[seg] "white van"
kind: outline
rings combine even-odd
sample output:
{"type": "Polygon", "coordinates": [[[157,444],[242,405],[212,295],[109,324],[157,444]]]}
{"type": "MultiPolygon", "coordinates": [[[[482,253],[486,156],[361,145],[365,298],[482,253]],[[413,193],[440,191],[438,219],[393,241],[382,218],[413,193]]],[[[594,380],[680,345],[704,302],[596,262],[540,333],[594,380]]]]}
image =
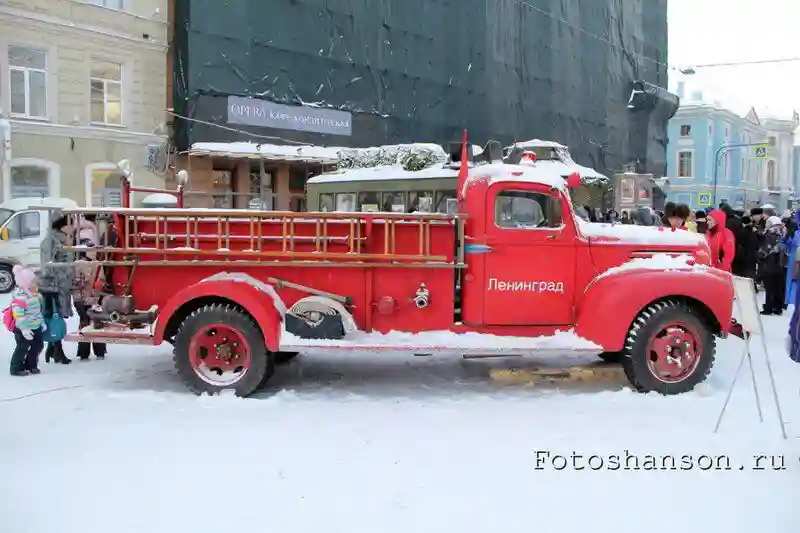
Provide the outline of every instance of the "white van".
{"type": "Polygon", "coordinates": [[[11,199],[0,204],[0,293],[8,293],[15,287],[12,270],[14,265],[19,264],[36,267],[40,266],[40,246],[52,223],[51,218],[54,209],[74,209],[78,207],[77,203],[70,199],[41,197],[11,199]]]}

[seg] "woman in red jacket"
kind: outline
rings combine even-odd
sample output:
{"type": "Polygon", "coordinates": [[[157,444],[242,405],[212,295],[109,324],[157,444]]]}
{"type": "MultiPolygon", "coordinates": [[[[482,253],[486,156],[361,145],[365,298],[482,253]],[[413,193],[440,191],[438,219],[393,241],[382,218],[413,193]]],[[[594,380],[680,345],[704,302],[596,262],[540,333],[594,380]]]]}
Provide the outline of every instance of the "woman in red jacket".
{"type": "Polygon", "coordinates": [[[723,211],[719,210],[713,210],[708,215],[707,220],[708,228],[706,236],[711,252],[712,266],[728,272],[732,272],[732,264],[735,254],[736,247],[733,233],[726,227],[727,217],[723,211]]]}

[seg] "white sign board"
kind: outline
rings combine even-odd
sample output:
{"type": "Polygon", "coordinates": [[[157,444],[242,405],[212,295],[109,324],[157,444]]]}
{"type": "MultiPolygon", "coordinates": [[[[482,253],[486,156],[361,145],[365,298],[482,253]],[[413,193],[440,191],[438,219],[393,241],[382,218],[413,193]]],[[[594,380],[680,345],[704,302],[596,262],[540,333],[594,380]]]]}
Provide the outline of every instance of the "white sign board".
{"type": "Polygon", "coordinates": [[[733,276],[733,281],[736,303],[740,316],[740,322],[744,331],[754,335],[763,335],[763,329],[757,296],[753,279],[733,276]]]}

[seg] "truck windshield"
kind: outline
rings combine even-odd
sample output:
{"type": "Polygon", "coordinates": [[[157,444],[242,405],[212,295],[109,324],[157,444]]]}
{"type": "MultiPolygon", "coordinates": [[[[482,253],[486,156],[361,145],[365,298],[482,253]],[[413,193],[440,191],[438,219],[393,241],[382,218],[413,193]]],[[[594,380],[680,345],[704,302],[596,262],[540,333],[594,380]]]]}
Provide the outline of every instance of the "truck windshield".
{"type": "Polygon", "coordinates": [[[7,209],[0,208],[0,226],[4,225],[7,220],[14,214],[14,211],[7,209]]]}

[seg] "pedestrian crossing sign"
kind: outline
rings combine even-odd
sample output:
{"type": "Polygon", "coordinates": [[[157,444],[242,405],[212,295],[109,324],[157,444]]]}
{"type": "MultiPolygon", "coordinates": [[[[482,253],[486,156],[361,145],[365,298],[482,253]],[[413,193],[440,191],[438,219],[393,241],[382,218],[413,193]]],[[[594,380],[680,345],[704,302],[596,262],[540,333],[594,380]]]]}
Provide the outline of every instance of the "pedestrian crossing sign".
{"type": "Polygon", "coordinates": [[[766,144],[754,146],[753,153],[753,159],[760,159],[762,160],[768,158],[768,146],[766,144]]]}
{"type": "Polygon", "coordinates": [[[711,200],[711,194],[709,193],[700,193],[699,196],[699,201],[698,203],[700,207],[709,207],[712,205],[711,200]]]}

